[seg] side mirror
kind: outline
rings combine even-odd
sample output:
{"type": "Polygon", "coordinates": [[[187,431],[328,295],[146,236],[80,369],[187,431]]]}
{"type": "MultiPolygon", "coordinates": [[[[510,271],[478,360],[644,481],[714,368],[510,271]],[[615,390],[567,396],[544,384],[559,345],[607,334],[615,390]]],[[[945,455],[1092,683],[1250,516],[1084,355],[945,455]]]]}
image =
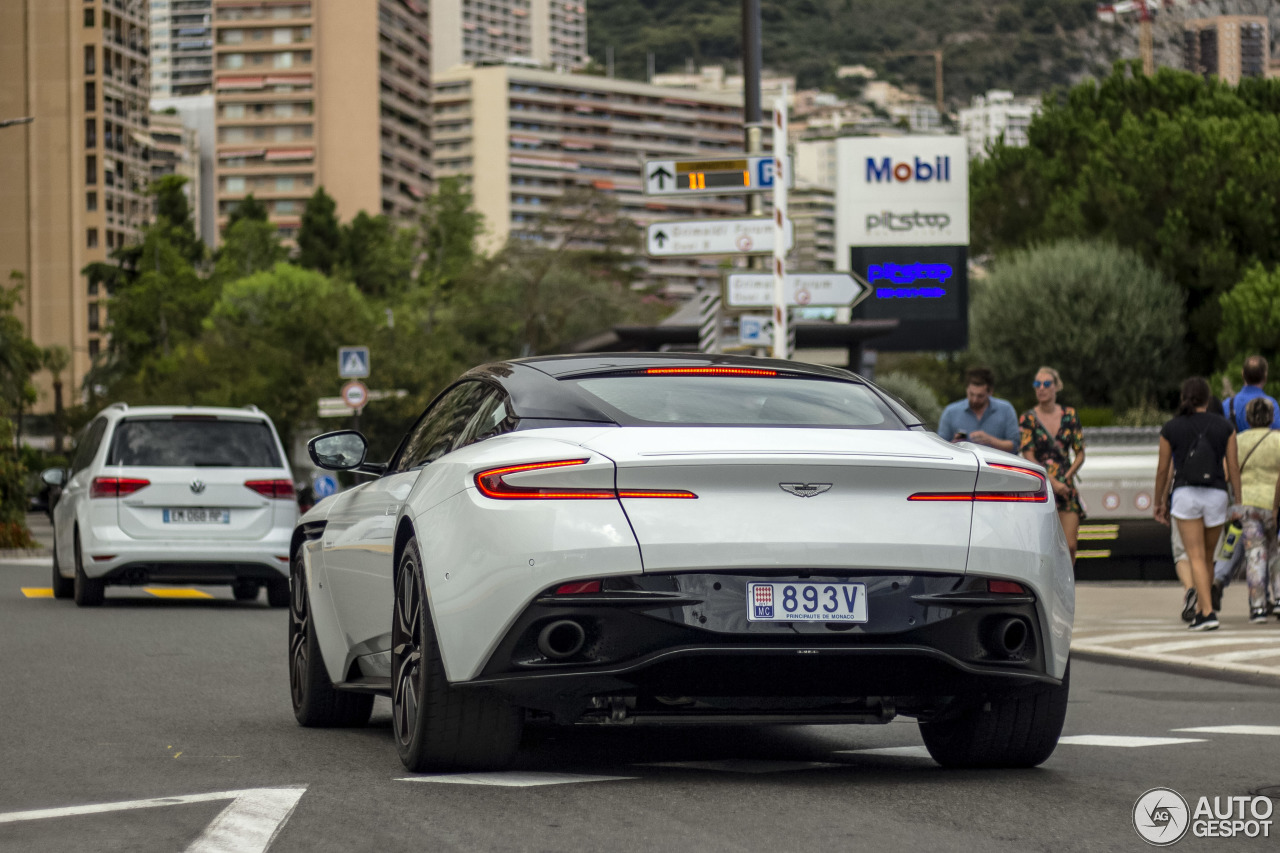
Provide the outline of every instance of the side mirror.
{"type": "Polygon", "coordinates": [[[46,484],[50,486],[62,486],[65,480],[65,470],[61,468],[50,468],[42,471],[39,478],[46,484]]]}
{"type": "Polygon", "coordinates": [[[363,463],[368,447],[367,439],[358,432],[351,430],[343,430],[322,435],[311,439],[307,446],[309,455],[314,464],[319,468],[338,471],[355,469],[363,463]]]}

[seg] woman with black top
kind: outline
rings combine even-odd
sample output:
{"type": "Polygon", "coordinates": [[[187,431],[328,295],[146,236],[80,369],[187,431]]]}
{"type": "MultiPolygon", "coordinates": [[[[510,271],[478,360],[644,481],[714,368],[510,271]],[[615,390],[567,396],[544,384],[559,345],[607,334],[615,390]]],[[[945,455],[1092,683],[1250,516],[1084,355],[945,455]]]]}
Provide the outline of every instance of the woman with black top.
{"type": "Polygon", "coordinates": [[[1193,376],[1182,384],[1179,412],[1161,428],[1158,466],[1154,495],[1167,494],[1172,461],[1173,485],[1171,506],[1167,508],[1163,501],[1157,501],[1154,514],[1157,521],[1168,525],[1170,514],[1177,525],[1191,566],[1197,600],[1197,612],[1188,628],[1192,630],[1214,630],[1220,626],[1211,602],[1212,563],[1208,552],[1215,546],[1230,509],[1228,482],[1236,495],[1242,494],[1234,426],[1216,413],[1209,413],[1210,391],[1207,380],[1193,376]]]}

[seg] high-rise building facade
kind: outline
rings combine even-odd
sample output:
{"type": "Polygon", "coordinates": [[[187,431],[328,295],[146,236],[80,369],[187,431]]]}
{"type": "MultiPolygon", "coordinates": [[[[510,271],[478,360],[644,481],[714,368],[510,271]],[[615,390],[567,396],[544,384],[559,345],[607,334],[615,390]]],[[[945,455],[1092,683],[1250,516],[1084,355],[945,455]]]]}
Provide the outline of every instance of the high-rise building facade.
{"type": "Polygon", "coordinates": [[[1011,147],[1026,147],[1029,143],[1028,131],[1032,121],[1042,108],[1041,102],[1035,98],[1017,98],[1010,91],[992,90],[983,95],[974,96],[970,106],[959,111],[960,134],[965,137],[969,156],[973,158],[984,158],[988,148],[1000,141],[1011,147]]]}
{"type": "Polygon", "coordinates": [[[197,235],[201,234],[201,158],[197,131],[184,125],[183,117],[175,111],[169,112],[155,112],[151,113],[149,133],[151,145],[150,174],[153,182],[169,175],[174,175],[186,179],[183,189],[188,201],[193,229],[197,235]]]}
{"type": "Polygon", "coordinates": [[[438,74],[463,64],[527,60],[533,65],[568,71],[582,69],[588,62],[586,8],[584,0],[445,0],[431,3],[433,70],[438,74]]]}
{"type": "MultiPolygon", "coordinates": [[[[150,178],[148,17],[144,0],[4,0],[0,12],[0,119],[33,116],[33,123],[0,128],[0,199],[7,213],[0,220],[0,279],[16,271],[26,284],[19,312],[32,339],[40,346],[62,345],[73,354],[65,385],[76,390],[103,345],[106,290],[80,273],[91,262],[107,260],[110,252],[135,237],[152,210],[146,191],[150,178]]],[[[50,400],[42,398],[37,408],[51,408],[50,400]]]]}
{"type": "Polygon", "coordinates": [[[1206,76],[1217,76],[1220,80],[1234,85],[1247,77],[1264,77],[1268,74],[1270,59],[1269,22],[1265,15],[1235,15],[1190,20],[1185,23],[1183,33],[1184,64],[1186,69],[1206,76]]]}
{"type": "Polygon", "coordinates": [[[165,98],[175,96],[197,95],[213,90],[213,31],[212,14],[213,0],[150,0],[151,89],[154,96],[165,98]]]}
{"type": "Polygon", "coordinates": [[[373,2],[321,2],[317,0],[214,0],[216,123],[216,214],[221,228],[232,210],[250,193],[266,204],[271,219],[287,239],[295,236],[306,200],[320,185],[336,199],[339,218],[348,219],[361,210],[407,220],[430,187],[430,33],[425,5],[411,0],[377,0],[373,2]]]}
{"type": "MultiPolygon", "coordinates": [[[[661,220],[744,215],[743,198],[643,196],[642,166],[644,159],[708,156],[743,150],[742,101],[736,96],[658,87],[635,82],[509,66],[496,66],[460,67],[434,77],[432,138],[436,179],[457,175],[469,182],[477,210],[485,216],[487,250],[496,250],[509,238],[534,239],[541,218],[568,189],[590,186],[616,196],[622,214],[641,225],[661,220]]],[[[645,278],[673,296],[690,295],[698,285],[719,282],[720,273],[715,259],[697,258],[645,259],[645,278]]]]}

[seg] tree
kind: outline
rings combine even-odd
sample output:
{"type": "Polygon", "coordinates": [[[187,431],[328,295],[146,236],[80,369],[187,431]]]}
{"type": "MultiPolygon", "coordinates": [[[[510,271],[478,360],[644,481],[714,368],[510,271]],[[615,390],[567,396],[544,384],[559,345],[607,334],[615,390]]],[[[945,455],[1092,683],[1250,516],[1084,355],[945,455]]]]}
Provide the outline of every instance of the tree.
{"type": "Polygon", "coordinates": [[[35,400],[35,390],[31,383],[31,375],[41,368],[42,352],[27,336],[24,325],[14,312],[22,300],[22,293],[26,285],[24,275],[15,271],[10,273],[11,287],[0,286],[0,403],[19,425],[18,431],[20,436],[22,414],[25,406],[35,400]]]}
{"type": "Polygon", "coordinates": [[[974,163],[971,177],[974,252],[996,252],[1069,237],[1103,239],[1131,249],[1179,286],[1188,309],[1188,357],[1193,371],[1208,372],[1217,357],[1220,298],[1255,261],[1274,266],[1280,259],[1280,241],[1274,240],[1280,223],[1280,145],[1280,80],[1245,79],[1238,87],[1164,68],[1151,78],[1140,75],[1131,63],[1118,63],[1110,76],[1099,83],[1085,83],[1060,96],[1046,98],[1044,110],[1030,125],[1028,148],[995,147],[987,161],[974,163]]]}
{"type": "Polygon", "coordinates": [[[877,377],[876,384],[885,390],[899,397],[920,417],[928,428],[936,431],[941,415],[942,407],[932,389],[921,379],[907,373],[894,371],[877,377]]]}
{"type": "Polygon", "coordinates": [[[458,178],[450,177],[441,180],[435,193],[424,200],[418,224],[419,246],[423,259],[418,279],[423,286],[439,291],[446,290],[466,270],[470,269],[479,259],[476,242],[483,226],[483,218],[472,206],[473,198],[464,188],[458,178]]]}
{"type": "Polygon", "coordinates": [[[326,193],[323,187],[318,187],[305,205],[297,238],[298,251],[297,264],[303,268],[315,270],[327,275],[332,274],[342,255],[342,234],[336,214],[336,204],[333,198],[326,193]]]}
{"type": "Polygon", "coordinates": [[[348,277],[365,295],[377,298],[399,297],[412,285],[415,262],[415,233],[408,229],[400,229],[384,215],[371,216],[361,210],[342,231],[341,242],[342,257],[339,268],[343,276],[348,277]]]}
{"type": "Polygon", "coordinates": [[[188,200],[184,187],[188,178],[176,175],[165,175],[151,185],[150,193],[156,200],[156,222],[166,222],[170,228],[169,237],[192,264],[199,264],[205,257],[205,247],[196,234],[188,200]]]}
{"type": "Polygon", "coordinates": [[[67,348],[60,345],[51,345],[42,351],[43,367],[51,374],[54,397],[54,452],[62,455],[66,430],[63,391],[63,374],[71,364],[71,353],[67,348]]]}
{"type": "Polygon", "coordinates": [[[234,225],[243,220],[250,220],[266,223],[270,217],[265,204],[255,198],[250,192],[241,202],[230,210],[226,230],[230,230],[234,225]]]}
{"type": "Polygon", "coordinates": [[[242,218],[226,228],[216,257],[212,279],[219,285],[263,271],[272,269],[276,264],[285,260],[288,254],[280,239],[276,226],[264,219],[242,218]]]}
{"type": "Polygon", "coordinates": [[[1180,291],[1166,276],[1150,268],[1136,253],[1107,243],[1067,240],[1001,256],[986,279],[976,282],[971,309],[971,335],[977,360],[991,367],[1004,384],[1026,388],[1041,364],[1059,369],[1074,403],[1127,409],[1149,403],[1178,384],[1182,377],[1183,306],[1180,291]]]}
{"type": "Polygon", "coordinates": [[[1260,354],[1266,357],[1272,369],[1266,389],[1273,397],[1280,388],[1280,269],[1268,269],[1260,264],[1254,264],[1234,287],[1220,298],[1222,322],[1218,337],[1219,350],[1227,367],[1223,374],[1233,383],[1239,383],[1244,359],[1251,354],[1260,354]]]}

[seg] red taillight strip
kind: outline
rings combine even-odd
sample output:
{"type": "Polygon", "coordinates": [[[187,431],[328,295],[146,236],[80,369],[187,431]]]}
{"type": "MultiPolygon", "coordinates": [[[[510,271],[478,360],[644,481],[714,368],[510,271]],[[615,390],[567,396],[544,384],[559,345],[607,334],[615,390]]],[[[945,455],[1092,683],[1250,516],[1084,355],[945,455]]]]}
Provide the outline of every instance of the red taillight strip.
{"type": "Polygon", "coordinates": [[[291,499],[295,497],[293,481],[285,479],[275,479],[273,480],[251,480],[244,483],[245,487],[267,498],[280,499],[291,499]]]}
{"type": "Polygon", "coordinates": [[[90,490],[90,498],[115,498],[128,496],[150,485],[150,481],[145,479],[137,478],[109,477],[96,477],[91,481],[90,490]]]}
{"type": "Polygon", "coordinates": [[[706,375],[729,376],[763,376],[774,377],[778,376],[778,371],[752,368],[712,367],[675,367],[671,368],[649,368],[644,371],[649,375],[706,375]]]}
{"type": "Polygon", "coordinates": [[[584,458],[510,466],[483,471],[474,475],[474,481],[479,491],[487,497],[502,500],[523,499],[566,500],[630,498],[653,498],[696,499],[696,493],[680,490],[656,490],[646,489],[618,490],[611,488],[594,488],[572,489],[515,486],[505,482],[502,477],[507,474],[580,465],[585,464],[588,460],[584,458]]]}
{"type": "Polygon", "coordinates": [[[1031,469],[998,463],[988,463],[989,467],[1010,471],[1035,477],[1040,481],[1037,490],[1032,492],[988,491],[968,493],[917,493],[909,496],[908,501],[999,502],[1048,502],[1047,480],[1042,474],[1031,469]]]}

